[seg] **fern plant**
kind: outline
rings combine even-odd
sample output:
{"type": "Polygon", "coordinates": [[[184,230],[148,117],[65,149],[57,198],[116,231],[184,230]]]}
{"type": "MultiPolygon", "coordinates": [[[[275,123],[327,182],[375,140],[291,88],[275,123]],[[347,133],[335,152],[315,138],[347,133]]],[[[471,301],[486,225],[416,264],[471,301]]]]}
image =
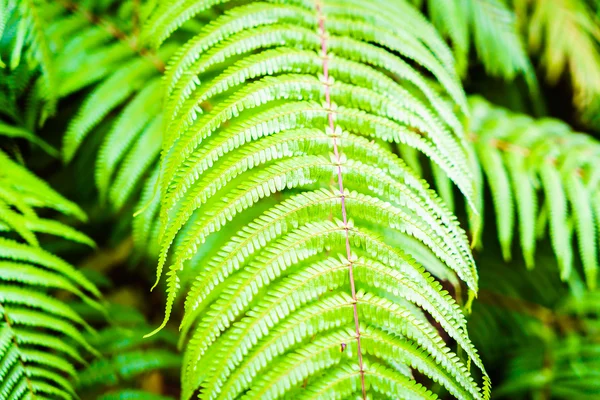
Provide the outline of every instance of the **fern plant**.
{"type": "Polygon", "coordinates": [[[82,352],[96,353],[83,336],[82,330],[91,329],[87,323],[65,303],[52,295],[53,291],[59,290],[72,293],[92,307],[100,309],[98,301],[99,291],[78,270],[60,258],[42,248],[38,238],[39,234],[49,234],[88,245],[93,245],[89,238],[59,221],[39,217],[39,209],[48,208],[84,220],[85,216],[79,208],[55,192],[45,183],[0,151],[0,267],[0,381],[0,397],[4,399],[37,398],[71,398],[75,396],[72,380],[76,379],[76,372],[73,364],[83,362],[82,352]]]}
{"type": "Polygon", "coordinates": [[[121,209],[130,197],[147,165],[153,161],[152,153],[157,157],[161,142],[159,113],[161,102],[161,93],[159,81],[160,73],[164,67],[159,55],[146,53],[134,43],[134,38],[126,36],[111,22],[94,18],[95,25],[91,25],[89,11],[73,3],[56,4],[62,15],[53,25],[52,37],[64,56],[58,59],[57,64],[64,75],[63,96],[94,84],[93,88],[70,123],[63,140],[62,154],[65,161],[70,162],[88,135],[103,122],[110,113],[125,105],[119,117],[111,122],[112,127],[104,139],[99,152],[96,173],[96,183],[102,201],[109,199],[112,206],[117,210],[121,209]],[[73,64],[73,59],[81,58],[77,54],[92,53],[96,55],[87,59],[88,65],[73,64]],[[84,29],[83,40],[78,36],[69,36],[77,29],[84,29]],[[89,68],[93,74],[86,73],[89,68]],[[121,135],[124,131],[130,134],[121,135]]]}
{"type": "MultiPolygon", "coordinates": [[[[518,227],[519,240],[527,267],[534,267],[536,243],[549,230],[552,247],[557,257],[562,278],[567,281],[574,273],[573,239],[575,235],[585,278],[589,287],[595,289],[598,279],[598,219],[600,218],[597,163],[599,159],[599,143],[589,135],[573,132],[569,126],[557,120],[549,119],[536,120],[521,114],[512,113],[504,109],[492,106],[480,98],[475,97],[470,100],[472,116],[470,128],[473,142],[474,163],[478,184],[479,200],[483,195],[483,173],[491,190],[496,217],[498,235],[504,259],[510,261],[514,237],[518,227]]],[[[480,214],[484,212],[481,200],[478,204],[480,214]]]]}
{"type": "Polygon", "coordinates": [[[487,258],[479,260],[482,284],[479,297],[469,321],[469,328],[486,364],[497,366],[505,377],[501,385],[495,386],[494,395],[499,398],[522,399],[530,398],[577,399],[592,399],[597,397],[598,345],[598,291],[584,291],[583,287],[569,288],[562,283],[555,263],[550,256],[538,257],[540,264],[535,270],[527,271],[524,265],[513,265],[509,269],[500,261],[487,258]],[[492,267],[494,262],[498,264],[496,268],[492,267]]]}
{"type": "Polygon", "coordinates": [[[39,68],[41,72],[40,79],[34,88],[36,101],[43,100],[45,105],[42,111],[42,120],[54,112],[58,91],[57,73],[52,58],[50,44],[44,30],[49,22],[48,16],[37,0],[25,0],[21,1],[9,0],[3,0],[0,4],[0,36],[5,48],[10,49],[10,54],[6,60],[7,64],[2,60],[4,55],[0,55],[0,68],[8,68],[13,71],[19,70],[28,75],[27,71],[32,71],[39,68]]]}
{"type": "MultiPolygon", "coordinates": [[[[117,24],[125,24],[137,14],[136,26],[142,24],[154,6],[152,2],[140,4],[136,14],[130,3],[108,1],[105,8],[117,7],[118,13],[105,17],[93,14],[90,5],[65,2],[54,6],[61,9],[61,18],[54,22],[52,36],[62,57],[56,60],[62,73],[64,95],[90,88],[76,114],[69,122],[62,144],[62,157],[65,162],[72,163],[82,145],[90,146],[91,136],[100,132],[100,146],[91,153],[94,158],[94,181],[102,205],[107,204],[114,214],[126,212],[130,214],[134,203],[147,211],[134,222],[133,235],[136,246],[141,253],[155,254],[154,246],[157,227],[155,221],[159,203],[157,198],[149,207],[147,196],[140,200],[142,196],[155,188],[156,164],[161,149],[163,122],[161,111],[163,90],[160,82],[164,68],[164,62],[174,50],[174,45],[165,46],[156,52],[142,46],[135,26],[123,31],[117,24]],[[83,29],[85,33],[80,36],[71,36],[76,29],[83,29]],[[73,63],[73,59],[85,59],[86,65],[73,63]],[[83,56],[92,53],[93,57],[83,56]]],[[[78,157],[86,157],[85,152],[78,157]]]]}
{"type": "MultiPolygon", "coordinates": [[[[62,155],[66,162],[72,161],[78,149],[92,131],[104,125],[112,125],[98,153],[96,183],[102,202],[109,200],[112,207],[118,212],[132,198],[150,164],[157,159],[161,140],[161,119],[159,114],[162,92],[159,81],[164,65],[160,57],[166,58],[169,49],[158,55],[138,47],[135,37],[125,35],[110,18],[99,18],[83,5],[64,0],[52,3],[32,2],[35,10],[28,8],[24,2],[21,8],[8,4],[6,17],[9,24],[3,39],[14,56],[20,55],[19,46],[20,35],[37,37],[30,21],[17,13],[21,9],[39,15],[48,26],[47,32],[38,39],[44,43],[23,54],[36,56],[38,47],[52,49],[55,57],[40,67],[42,80],[60,80],[52,95],[56,98],[65,98],[86,89],[92,89],[70,123],[63,140],[62,155]],[[105,122],[110,113],[122,108],[121,117],[105,122]],[[120,135],[125,130],[130,135],[120,135]],[[55,71],[51,75],[47,70],[55,71]]],[[[12,71],[2,83],[7,83],[4,99],[7,107],[3,110],[20,128],[2,128],[6,136],[34,138],[29,132],[36,130],[39,100],[35,95],[30,95],[35,101],[28,101],[25,116],[18,112],[19,102],[28,95],[28,86],[38,84],[35,79],[36,65],[20,68],[21,64],[13,60],[12,71]]],[[[100,9],[118,6],[119,23],[130,18],[130,4],[120,5],[107,1],[100,9]]],[[[140,13],[140,24],[151,5],[145,4],[140,13]]],[[[35,138],[51,155],[56,155],[56,151],[35,138]]]]}
{"type": "Polygon", "coordinates": [[[501,0],[427,0],[427,6],[432,22],[451,42],[457,62],[458,70],[464,74],[469,63],[469,57],[470,47],[474,48],[486,71],[494,76],[498,76],[510,81],[514,79],[519,75],[523,75],[529,84],[530,89],[537,90],[536,78],[527,54],[523,40],[520,34],[517,19],[511,9],[501,0]]]}
{"type": "Polygon", "coordinates": [[[437,398],[486,399],[491,396],[490,372],[497,398],[597,398],[597,250],[598,228],[596,140],[575,131],[594,124],[597,41],[597,1],[405,0],[235,0],[81,0],[0,0],[0,169],[0,398],[248,398],[437,398]],[[517,110],[557,113],[568,121],[537,119],[499,108],[474,95],[467,101],[463,87],[517,110]],[[74,262],[93,241],[64,222],[74,217],[98,245],[83,263],[86,277],[57,254],[74,262]],[[114,280],[116,290],[104,293],[136,307],[100,306],[99,285],[114,280]],[[167,289],[144,294],[158,259],[157,282],[167,289]],[[174,321],[179,322],[179,355],[175,353],[174,321]],[[571,85],[550,86],[569,74],[571,85]],[[51,182],[61,196],[24,166],[51,182]],[[571,101],[578,106],[578,115],[570,116],[571,101]],[[519,246],[524,257],[511,257],[519,246]]]}
{"type": "MultiPolygon", "coordinates": [[[[111,323],[89,337],[89,342],[101,353],[100,357],[94,358],[78,374],[77,389],[83,398],[96,398],[104,400],[133,399],[167,400],[174,398],[161,393],[164,384],[162,372],[177,371],[181,364],[181,356],[176,352],[177,336],[174,332],[163,331],[149,339],[142,338],[150,329],[143,314],[135,308],[113,303],[107,307],[107,312],[111,317],[111,323]]],[[[82,304],[87,320],[94,319],[105,323],[104,316],[82,304]]]]}
{"type": "MultiPolygon", "coordinates": [[[[83,143],[94,150],[81,153],[79,158],[89,158],[91,152],[95,158],[96,172],[90,179],[95,180],[102,206],[108,203],[113,214],[129,212],[140,196],[142,186],[154,188],[155,180],[144,181],[150,176],[160,149],[162,130],[160,110],[162,91],[159,80],[165,65],[161,59],[174,50],[172,46],[157,54],[138,46],[135,27],[118,27],[130,22],[136,10],[138,28],[152,8],[152,4],[140,4],[139,11],[131,7],[131,3],[107,2],[74,2],[62,0],[57,2],[35,1],[36,11],[47,26],[43,38],[44,44],[51,49],[53,78],[60,82],[53,94],[54,98],[61,99],[77,96],[83,97],[76,114],[70,118],[64,137],[61,151],[63,160],[79,168],[84,168],[86,163],[72,162],[83,143]],[[94,143],[99,138],[102,143],[96,150],[94,143]]],[[[0,132],[7,137],[27,139],[37,144],[55,158],[60,153],[34,133],[44,130],[42,115],[47,100],[39,97],[37,89],[43,79],[48,79],[45,68],[38,68],[38,63],[19,62],[14,68],[7,66],[0,81],[0,111],[10,123],[0,122],[0,132]]],[[[6,10],[4,35],[0,33],[0,54],[17,54],[18,29],[33,30],[20,16],[18,9],[11,2],[6,10]]],[[[151,227],[146,230],[145,225],[153,226],[149,211],[136,221],[135,242],[142,253],[153,253],[149,249],[151,227]]],[[[26,55],[31,58],[32,48],[18,48],[26,55]]],[[[85,177],[81,179],[84,184],[89,180],[85,177]]]]}
{"type": "MultiPolygon", "coordinates": [[[[430,25],[407,2],[375,2],[369,6],[356,2],[275,2],[233,4],[176,52],[166,66],[165,130],[159,179],[162,226],[158,278],[168,259],[166,323],[181,285],[180,269],[194,269],[181,326],[185,351],[182,372],[182,399],[199,392],[201,398],[347,397],[351,396],[436,397],[415,381],[411,369],[419,370],[459,398],[488,398],[490,384],[466,330],[466,321],[457,303],[425,269],[458,276],[467,283],[472,297],[477,289],[477,276],[464,232],[436,194],[391,152],[386,142],[404,143],[433,159],[468,197],[473,183],[466,160],[460,115],[466,113],[466,102],[455,73],[451,54],[430,25]],[[467,355],[464,360],[453,353],[427,317],[428,313],[467,355]],[[468,368],[473,362],[484,379],[477,385],[468,368]],[[219,238],[208,251],[197,252],[215,234],[219,238]]],[[[206,11],[213,2],[162,3],[145,26],[144,35],[155,47],[196,14],[206,11]]]]}
{"type": "MultiPolygon", "coordinates": [[[[600,8],[596,0],[427,0],[427,9],[433,23],[450,40],[461,72],[465,74],[465,68],[471,64],[468,58],[470,47],[475,47],[477,56],[489,74],[510,81],[522,74],[528,85],[530,99],[536,103],[545,101],[538,93],[537,78],[526,50],[545,73],[543,78],[551,85],[555,85],[564,77],[570,79],[573,92],[573,101],[579,112],[581,122],[598,130],[597,112],[600,83],[600,30],[597,19],[600,8]]],[[[536,105],[538,113],[543,109],[536,105]]]]}
{"type": "Polygon", "coordinates": [[[522,0],[512,0],[513,5],[532,52],[539,55],[546,74],[547,81],[555,85],[562,76],[569,75],[574,93],[574,102],[586,120],[594,119],[598,109],[598,103],[597,99],[600,94],[600,30],[597,19],[597,15],[600,10],[600,5],[597,1],[577,0],[528,1],[522,0]]]}

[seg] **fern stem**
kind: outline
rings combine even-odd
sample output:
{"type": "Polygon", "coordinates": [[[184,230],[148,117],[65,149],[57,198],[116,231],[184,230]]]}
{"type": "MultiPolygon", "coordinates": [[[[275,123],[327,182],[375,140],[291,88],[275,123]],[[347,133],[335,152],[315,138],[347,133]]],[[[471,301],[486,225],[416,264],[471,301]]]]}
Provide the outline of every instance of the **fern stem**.
{"type": "Polygon", "coordinates": [[[322,11],[322,4],[320,0],[316,0],[316,8],[318,20],[319,32],[321,48],[321,55],[323,62],[323,75],[326,106],[328,111],[328,120],[329,126],[332,136],[334,155],[336,159],[338,180],[338,185],[340,194],[342,217],[345,230],[345,241],[346,253],[348,261],[349,278],[353,303],[353,310],[356,335],[358,361],[361,381],[362,397],[366,400],[366,394],[363,361],[361,347],[360,329],[357,304],[356,290],[353,271],[353,266],[349,235],[349,230],[342,173],[341,159],[338,147],[332,108],[330,91],[329,72],[327,48],[327,33],[325,27],[325,17],[322,11]]]}

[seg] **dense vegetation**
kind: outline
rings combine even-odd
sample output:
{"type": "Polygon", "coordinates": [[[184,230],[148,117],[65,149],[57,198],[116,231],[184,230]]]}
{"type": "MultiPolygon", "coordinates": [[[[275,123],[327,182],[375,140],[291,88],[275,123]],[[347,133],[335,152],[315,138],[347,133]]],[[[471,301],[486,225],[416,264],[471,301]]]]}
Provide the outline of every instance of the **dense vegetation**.
{"type": "Polygon", "coordinates": [[[600,399],[600,294],[597,290],[600,222],[600,4],[597,0],[127,0],[0,0],[0,399],[232,399],[236,398],[403,399],[600,399]]]}

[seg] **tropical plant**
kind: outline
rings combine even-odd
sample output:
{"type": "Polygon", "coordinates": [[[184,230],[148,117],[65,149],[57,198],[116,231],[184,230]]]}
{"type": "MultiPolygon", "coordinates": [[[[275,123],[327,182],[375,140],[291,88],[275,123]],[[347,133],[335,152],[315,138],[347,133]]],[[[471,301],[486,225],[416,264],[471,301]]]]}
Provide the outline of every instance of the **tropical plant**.
{"type": "Polygon", "coordinates": [[[97,353],[82,334],[81,329],[91,329],[87,323],[64,302],[51,296],[51,292],[58,290],[71,293],[93,308],[102,308],[97,300],[100,295],[97,289],[75,268],[57,256],[43,249],[38,238],[38,234],[48,234],[94,246],[89,238],[57,220],[44,218],[39,215],[41,209],[47,208],[84,220],[85,216],[78,207],[61,196],[22,166],[10,159],[6,153],[0,151],[0,260],[0,383],[0,397],[7,399],[47,397],[69,398],[76,395],[71,380],[77,376],[73,363],[83,363],[82,351],[97,353]]]}
{"type": "Polygon", "coordinates": [[[597,129],[598,98],[600,94],[600,27],[597,20],[600,9],[600,3],[594,0],[554,0],[550,1],[538,0],[533,1],[521,0],[512,0],[521,29],[524,33],[530,49],[540,57],[545,71],[545,76],[549,83],[556,84],[562,76],[570,76],[574,94],[573,100],[586,121],[597,129]]]}
{"type": "Polygon", "coordinates": [[[228,398],[432,398],[487,399],[492,395],[513,398],[597,398],[600,392],[595,380],[597,367],[598,172],[597,139],[576,129],[596,128],[597,2],[590,0],[507,1],[497,0],[269,0],[265,1],[189,0],[80,0],[0,0],[0,311],[0,398],[205,399],[228,398]],[[155,284],[164,288],[148,294],[157,264],[155,284]]]}
{"type": "Polygon", "coordinates": [[[527,271],[524,265],[516,265],[507,269],[505,265],[482,271],[482,284],[479,300],[474,306],[469,325],[474,341],[483,354],[486,365],[494,364],[503,371],[505,378],[493,393],[500,398],[535,398],[590,399],[596,398],[598,393],[598,291],[583,291],[583,286],[567,287],[562,283],[555,263],[549,255],[539,257],[540,265],[531,271],[527,271]],[[499,337],[497,331],[503,331],[503,335],[499,337]]]}
{"type": "Polygon", "coordinates": [[[520,36],[517,20],[503,0],[427,0],[427,7],[433,24],[437,27],[443,35],[448,37],[452,45],[459,69],[462,73],[466,73],[470,48],[474,46],[478,58],[488,73],[511,81],[519,74],[524,75],[533,88],[535,84],[535,75],[530,62],[525,51],[525,47],[520,36]]]}
{"type": "MultiPolygon", "coordinates": [[[[78,373],[77,390],[85,398],[96,398],[104,400],[117,399],[137,399],[168,400],[173,398],[159,394],[164,384],[163,372],[178,371],[181,365],[181,357],[176,352],[177,334],[164,330],[147,341],[142,337],[152,328],[147,323],[144,316],[137,309],[113,303],[106,308],[111,317],[110,324],[89,337],[89,342],[101,353],[101,357],[94,358],[78,373]]],[[[81,305],[88,310],[85,316],[89,319],[103,321],[102,315],[83,304],[81,305]]]]}
{"type": "MultiPolygon", "coordinates": [[[[573,237],[575,233],[586,280],[589,287],[595,289],[598,279],[598,219],[600,215],[600,203],[597,166],[600,159],[600,143],[588,135],[574,132],[563,122],[551,118],[537,120],[496,107],[479,98],[472,98],[471,103],[472,116],[470,130],[474,149],[479,198],[483,196],[483,172],[490,187],[497,220],[498,238],[501,244],[503,257],[507,261],[511,261],[512,245],[517,226],[525,264],[531,268],[535,262],[536,241],[542,238],[549,230],[552,247],[556,255],[563,280],[568,280],[574,274],[573,237]]],[[[483,214],[483,202],[478,202],[479,214],[483,214]]],[[[479,226],[478,235],[483,230],[479,226]]]]}
{"type": "MultiPolygon", "coordinates": [[[[382,5],[383,13],[351,1],[338,3],[246,4],[228,10],[183,46],[169,63],[164,81],[168,91],[161,175],[161,249],[158,275],[169,257],[167,318],[180,285],[178,273],[193,257],[196,249],[213,233],[242,220],[242,230],[225,232],[207,255],[191,263],[200,264],[188,292],[182,326],[182,341],[187,339],[182,376],[183,399],[200,390],[203,398],[232,397],[245,393],[252,398],[305,395],[325,398],[370,393],[424,396],[428,393],[398,369],[398,362],[429,376],[457,397],[487,397],[487,377],[479,388],[468,372],[466,362],[484,369],[465,332],[466,322],[454,300],[424,270],[419,256],[435,257],[447,273],[456,273],[474,293],[478,283],[465,235],[439,199],[380,141],[403,143],[426,154],[468,195],[471,190],[461,127],[442,95],[463,111],[466,105],[447,50],[429,25],[408,4],[382,5]],[[417,305],[427,311],[468,356],[465,363],[451,353],[417,305]],[[406,59],[423,67],[441,85],[441,94],[406,59]],[[393,244],[415,240],[423,255],[393,244]],[[260,200],[282,193],[276,204],[260,200]],[[393,20],[406,21],[407,29],[399,29],[393,20]],[[214,106],[203,111],[203,102],[214,106]]],[[[159,42],[202,8],[186,8],[161,7],[149,21],[146,33],[159,42]]]]}

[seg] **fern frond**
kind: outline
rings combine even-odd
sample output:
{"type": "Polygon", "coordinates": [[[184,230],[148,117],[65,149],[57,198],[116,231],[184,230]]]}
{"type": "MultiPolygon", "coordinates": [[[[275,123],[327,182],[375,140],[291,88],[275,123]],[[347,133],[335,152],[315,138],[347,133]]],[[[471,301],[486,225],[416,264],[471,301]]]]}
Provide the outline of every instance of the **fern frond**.
{"type": "Polygon", "coordinates": [[[157,374],[171,370],[178,370],[181,364],[181,356],[175,351],[177,336],[171,332],[164,331],[150,339],[144,339],[143,336],[149,329],[144,317],[135,309],[127,307],[117,307],[113,305],[108,312],[116,317],[111,325],[90,336],[88,341],[100,352],[101,357],[93,360],[78,374],[77,391],[88,398],[113,399],[149,399],[166,400],[172,397],[162,396],[142,389],[136,382],[140,378],[152,373],[157,374]],[[127,314],[127,318],[116,318],[117,313],[127,314]]]}
{"type": "MultiPolygon", "coordinates": [[[[136,143],[136,148],[143,139],[136,141],[140,135],[147,136],[153,140],[146,147],[155,143],[159,145],[158,150],[160,149],[161,137],[154,137],[144,134],[147,129],[151,131],[147,124],[154,126],[153,131],[157,131],[157,127],[161,127],[161,119],[155,119],[159,113],[162,97],[162,92],[159,80],[155,79],[148,84],[142,80],[146,85],[124,109],[115,122],[110,132],[105,139],[98,156],[96,172],[96,182],[101,194],[106,195],[110,181],[117,166],[117,162],[123,158],[125,152],[132,148],[132,143],[136,143]],[[130,133],[123,136],[123,132],[130,133]]],[[[136,152],[132,151],[129,155],[130,162],[135,160],[136,152]]],[[[140,157],[141,161],[152,160],[152,157],[140,157]]],[[[114,76],[117,83],[120,79],[118,74],[114,76]]],[[[130,168],[124,168],[125,172],[132,173],[130,168]]],[[[90,97],[91,103],[95,103],[94,99],[90,97]]],[[[138,74],[138,67],[133,70],[138,74]]],[[[76,130],[76,125],[71,127],[76,130]]],[[[142,72],[138,76],[143,77],[142,72]]],[[[81,111],[86,114],[85,110],[81,111]]]]}
{"type": "Polygon", "coordinates": [[[556,83],[560,77],[569,74],[575,94],[574,102],[580,110],[585,112],[594,102],[600,94],[600,30],[595,12],[586,0],[537,0],[532,2],[521,0],[513,0],[514,7],[519,10],[518,16],[521,20],[521,24],[526,28],[530,47],[533,52],[541,55],[543,67],[546,71],[547,78],[550,83],[556,83]]]}
{"type": "MultiPolygon", "coordinates": [[[[27,62],[39,66],[41,73],[41,85],[39,95],[46,100],[42,121],[49,115],[54,112],[58,95],[58,73],[53,59],[49,41],[45,29],[49,22],[43,2],[36,0],[28,0],[18,1],[10,0],[6,5],[5,11],[9,15],[13,13],[17,15],[18,26],[10,64],[11,69],[16,69],[21,62],[23,55],[28,58],[27,62]]],[[[1,18],[6,18],[4,14],[1,18]]]]}
{"type": "MultiPolygon", "coordinates": [[[[76,4],[67,2],[65,6],[73,12],[64,17],[51,28],[52,37],[60,51],[57,57],[62,75],[61,95],[65,96],[88,86],[95,85],[70,123],[63,140],[62,157],[67,162],[71,161],[86,138],[103,123],[111,124],[110,131],[102,140],[96,163],[96,185],[103,203],[107,200],[116,211],[120,210],[138,193],[144,178],[149,174],[151,165],[157,160],[160,147],[162,131],[162,118],[160,114],[163,92],[159,79],[163,68],[161,58],[166,59],[174,48],[166,46],[156,54],[139,47],[134,37],[127,36],[112,24],[97,17],[89,19],[89,11],[76,4]],[[111,114],[115,114],[116,118],[112,119],[111,114]]],[[[142,11],[146,10],[151,4],[145,4],[142,11]]],[[[127,16],[133,11],[123,12],[127,16]]]]}
{"type": "Polygon", "coordinates": [[[515,221],[517,216],[521,248],[527,265],[533,267],[537,239],[546,229],[546,224],[540,225],[547,215],[552,246],[558,260],[563,280],[569,279],[574,263],[572,238],[574,230],[588,286],[593,289],[597,284],[598,264],[598,209],[599,195],[597,165],[600,154],[599,142],[587,135],[573,132],[568,126],[556,120],[549,119],[535,120],[523,115],[513,114],[503,109],[494,107],[479,98],[472,98],[471,102],[473,115],[471,128],[476,153],[491,188],[497,220],[499,238],[505,259],[510,259],[515,221]]]}
{"type": "Polygon", "coordinates": [[[519,31],[517,20],[514,14],[502,0],[428,0],[427,3],[432,22],[440,31],[444,35],[448,37],[453,46],[454,53],[457,59],[457,66],[462,75],[466,72],[470,47],[474,47],[478,57],[489,74],[511,80],[520,75],[524,76],[532,90],[536,90],[536,78],[519,31]]]}
{"type": "Polygon", "coordinates": [[[82,210],[74,203],[64,198],[53,190],[46,182],[37,177],[22,166],[12,161],[4,152],[0,152],[0,162],[4,168],[0,172],[0,177],[3,181],[0,191],[3,200],[23,214],[29,216],[35,215],[33,207],[53,209],[68,216],[72,216],[82,221],[86,221],[86,217],[82,210]]]}
{"type": "MultiPolygon", "coordinates": [[[[7,64],[0,68],[0,114],[20,127],[25,131],[32,132],[41,124],[45,118],[54,113],[56,102],[58,98],[58,76],[54,61],[49,38],[45,29],[54,15],[46,7],[46,2],[3,0],[0,12],[0,58],[6,55],[7,64]]],[[[50,147],[46,146],[46,150],[51,152],[50,147]]]]}
{"type": "Polygon", "coordinates": [[[4,399],[35,398],[76,398],[72,382],[77,377],[73,364],[84,362],[80,351],[95,352],[81,332],[90,329],[83,319],[66,304],[52,296],[50,292],[57,289],[72,293],[91,307],[102,310],[98,302],[99,292],[81,273],[65,261],[41,248],[36,233],[45,233],[92,245],[92,241],[84,235],[57,221],[39,218],[37,209],[52,208],[62,213],[84,218],[83,212],[74,204],[63,198],[22,166],[14,162],[4,153],[0,151],[0,227],[0,315],[0,397],[4,399]]]}
{"type": "MultiPolygon", "coordinates": [[[[114,112],[128,104],[131,97],[136,97],[137,101],[123,112],[123,117],[115,119],[111,132],[106,138],[98,162],[97,185],[103,199],[109,199],[115,209],[120,209],[138,187],[146,166],[156,160],[156,150],[153,146],[156,142],[156,128],[148,129],[146,125],[157,124],[162,94],[158,80],[164,67],[159,57],[167,58],[173,48],[166,47],[156,54],[137,46],[135,38],[128,36],[111,22],[91,13],[83,4],[62,0],[55,2],[39,2],[40,9],[48,21],[44,26],[44,41],[52,51],[51,56],[57,82],[55,98],[63,98],[94,85],[89,95],[80,108],[78,113],[70,122],[63,140],[62,156],[65,161],[70,161],[85,138],[114,112]],[[136,156],[147,149],[151,155],[143,157],[141,165],[136,156]],[[148,81],[155,81],[151,88],[145,88],[148,81]],[[116,134],[124,131],[131,132],[129,135],[116,134]]],[[[7,81],[7,98],[9,116],[32,131],[34,126],[25,122],[36,121],[39,93],[27,94],[27,86],[32,78],[28,75],[23,78],[8,76],[16,82],[7,81]],[[21,108],[16,94],[35,104],[27,107],[30,111],[24,116],[14,110],[21,108]]],[[[124,10],[128,5],[110,1],[97,9],[119,9],[128,21],[132,10],[124,10]]],[[[26,130],[12,130],[11,135],[22,137],[26,130]]],[[[0,81],[0,90],[5,82],[0,81]]],[[[148,13],[144,4],[144,15],[148,13]]]]}
{"type": "MultiPolygon", "coordinates": [[[[63,147],[63,156],[67,161],[72,158],[77,147],[108,113],[125,101],[142,86],[141,81],[158,74],[152,55],[141,56],[132,40],[122,36],[121,32],[113,25],[93,15],[76,4],[67,1],[39,2],[40,11],[48,21],[44,25],[44,40],[48,47],[52,49],[52,64],[55,71],[55,100],[72,94],[93,84],[98,85],[80,110],[79,116],[72,121],[65,137],[63,147]],[[144,67],[131,73],[126,72],[139,66],[144,67]],[[129,79],[132,75],[138,79],[129,79]]],[[[20,109],[21,105],[17,101],[15,94],[27,98],[27,111],[23,117],[20,113],[12,112],[10,116],[13,120],[18,121],[32,131],[37,119],[40,93],[35,92],[27,94],[27,80],[18,80],[20,88],[9,91],[11,108],[20,109]]],[[[106,191],[105,182],[101,182],[104,196],[106,191]]],[[[129,117],[138,118],[134,113],[130,113],[129,117]]],[[[108,174],[107,179],[111,179],[112,175],[108,174]]],[[[130,129],[129,125],[122,128],[130,129]]]]}
{"type": "MultiPolygon", "coordinates": [[[[422,372],[458,398],[489,398],[489,385],[477,383],[467,365],[473,362],[485,377],[482,363],[469,339],[461,309],[420,261],[433,258],[431,272],[461,277],[473,294],[477,289],[477,275],[465,234],[441,200],[406,164],[390,151],[386,141],[402,144],[426,155],[471,199],[472,185],[461,121],[467,111],[450,52],[420,13],[405,1],[313,1],[233,3],[177,51],[166,66],[165,126],[160,173],[155,188],[160,189],[160,247],[158,277],[168,265],[166,323],[177,294],[190,278],[180,340],[186,347],[182,370],[183,399],[199,392],[201,398],[245,398],[378,396],[396,398],[437,398],[413,379],[411,368],[422,372]],[[428,319],[429,314],[466,354],[467,361],[454,354],[428,319]],[[402,249],[397,243],[415,243],[402,249]]],[[[193,17],[225,1],[182,1],[161,5],[145,26],[146,35],[157,45],[193,17]]],[[[158,204],[153,200],[148,207],[156,214],[158,204]]]]}

